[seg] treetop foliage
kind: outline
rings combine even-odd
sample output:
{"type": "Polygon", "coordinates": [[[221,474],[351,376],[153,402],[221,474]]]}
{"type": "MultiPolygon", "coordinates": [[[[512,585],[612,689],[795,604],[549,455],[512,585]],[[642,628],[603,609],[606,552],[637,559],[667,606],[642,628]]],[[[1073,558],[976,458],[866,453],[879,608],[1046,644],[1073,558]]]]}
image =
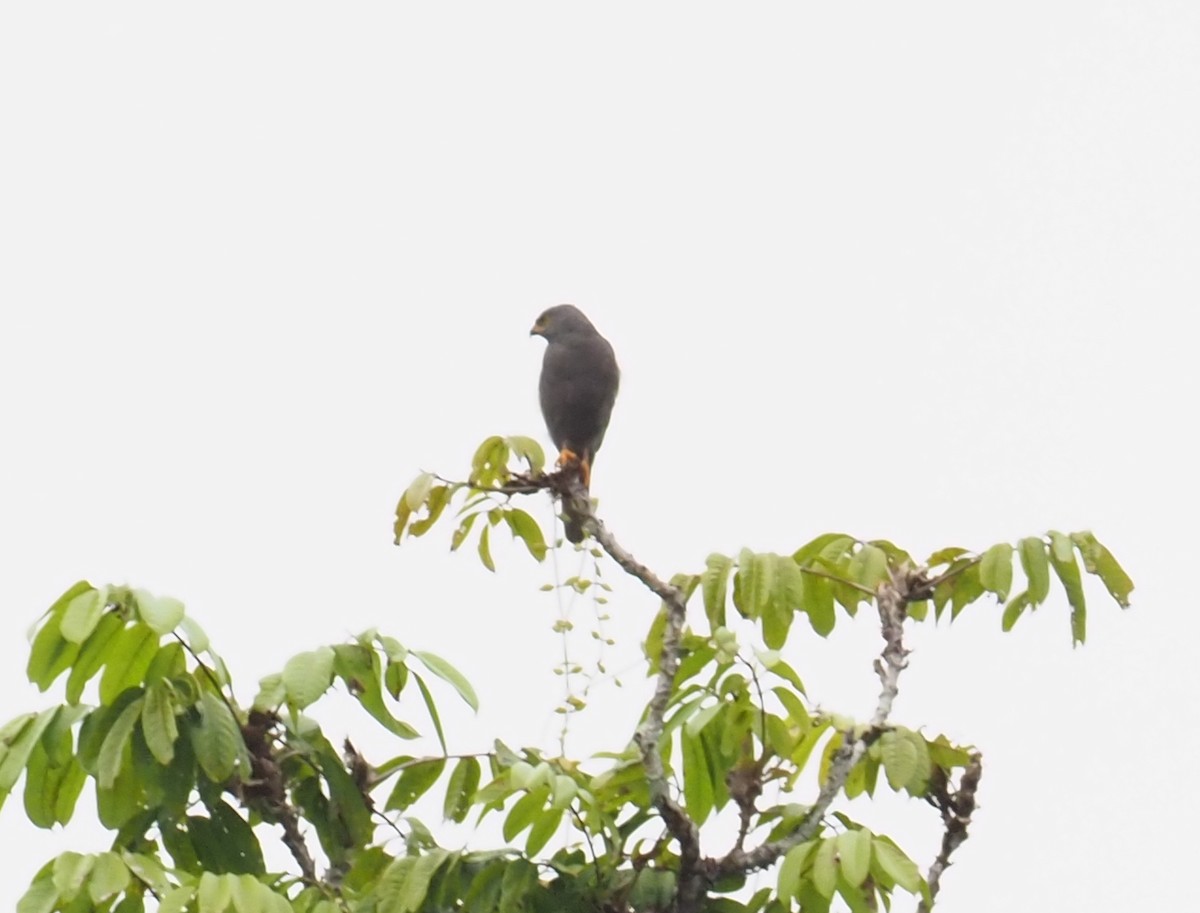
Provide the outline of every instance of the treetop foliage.
{"type": "Polygon", "coordinates": [[[0,729],[0,807],[24,777],[24,814],[39,828],[66,825],[89,783],[112,844],[96,853],[63,852],[35,874],[19,913],[134,913],[138,911],[380,913],[595,910],[742,913],[888,908],[899,891],[930,908],[951,854],[966,837],[983,768],[978,750],[891,720],[891,709],[908,656],[902,640],[906,624],[955,617],[987,597],[1000,603],[1003,631],[1049,600],[1056,578],[1066,598],[1073,644],[1086,640],[1085,572],[1125,608],[1134,584],[1093,534],[1050,532],[976,550],[946,547],[921,560],[891,542],[828,532],[787,553],[710,554],[701,566],[663,580],[622,549],[595,514],[570,469],[546,474],[542,449],[528,437],[491,437],[478,448],[467,480],[455,483],[424,472],[404,491],[396,510],[396,541],[425,536],[451,511],[450,549],[473,543],[480,562],[495,571],[489,534],[502,526],[540,562],[551,547],[539,524],[515,500],[545,490],[567,500],[593,536],[596,561],[608,559],[654,592],[662,605],[649,615],[644,651],[655,694],[625,739],[592,759],[573,759],[496,740],[490,752],[466,753],[443,725],[438,702],[448,698],[479,707],[473,686],[449,661],[377,631],[299,654],[261,681],[250,704],[240,704],[232,674],[180,601],[127,587],[75,583],[45,612],[33,632],[27,675],[42,693],[56,689],[58,703],[18,717],[0,729]],[[820,709],[786,652],[798,619],[822,637],[867,605],[876,607],[883,644],[876,666],[881,692],[873,712],[864,720],[820,709]],[[944,822],[943,846],[925,870],[897,843],[833,806],[883,788],[924,800],[944,822]],[[347,737],[338,748],[308,711],[336,690],[346,692],[397,744],[394,756],[367,760],[347,737]],[[504,845],[490,850],[443,845],[425,820],[430,812],[456,824],[499,816],[504,845]],[[294,864],[289,871],[268,871],[262,847],[271,838],[285,846],[294,864]],[[801,774],[816,769],[818,792],[804,795],[801,774]],[[768,882],[752,891],[751,875],[771,869],[768,882]],[[403,747],[423,738],[424,752],[403,747]]]}

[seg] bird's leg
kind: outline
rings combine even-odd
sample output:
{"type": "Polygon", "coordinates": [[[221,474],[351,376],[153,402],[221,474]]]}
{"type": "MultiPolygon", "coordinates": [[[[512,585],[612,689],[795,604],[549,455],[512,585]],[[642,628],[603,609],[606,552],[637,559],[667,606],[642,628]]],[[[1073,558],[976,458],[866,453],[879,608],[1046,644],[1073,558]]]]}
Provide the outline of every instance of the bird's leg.
{"type": "Polygon", "coordinates": [[[590,460],[586,453],[582,456],[569,448],[563,446],[555,465],[561,470],[573,467],[577,468],[584,488],[590,488],[590,460]]]}

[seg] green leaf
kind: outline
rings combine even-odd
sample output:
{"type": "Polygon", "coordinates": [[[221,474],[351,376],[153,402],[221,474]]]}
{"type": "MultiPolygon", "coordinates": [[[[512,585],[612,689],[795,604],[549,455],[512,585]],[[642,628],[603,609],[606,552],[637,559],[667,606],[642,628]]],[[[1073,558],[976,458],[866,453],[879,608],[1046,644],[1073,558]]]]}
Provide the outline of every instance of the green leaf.
{"type": "Polygon", "coordinates": [[[199,623],[186,614],[180,621],[178,625],[188,644],[195,653],[199,654],[209,650],[210,644],[208,636],[199,623]]]}
{"type": "Polygon", "coordinates": [[[558,830],[564,813],[562,808],[546,808],[534,820],[527,837],[525,849],[526,855],[532,857],[541,851],[558,830]]]}
{"type": "Polygon", "coordinates": [[[409,512],[416,512],[425,504],[433,488],[436,478],[432,473],[424,472],[419,474],[405,491],[402,499],[409,512]]]}
{"type": "Polygon", "coordinates": [[[520,538],[525,544],[531,555],[539,562],[543,560],[547,552],[547,546],[541,528],[531,515],[524,511],[516,508],[510,508],[504,512],[504,518],[511,530],[514,538],[520,538]]]}
{"type": "Polygon", "coordinates": [[[668,612],[665,607],[660,607],[652,622],[643,645],[643,651],[649,663],[649,674],[657,674],[663,650],[665,630],[668,618],[668,612]]]}
{"type": "Polygon", "coordinates": [[[142,621],[158,634],[165,635],[173,632],[182,621],[185,615],[185,610],[182,602],[172,597],[154,595],[144,590],[136,590],[134,594],[138,610],[138,614],[142,621]]]}
{"type": "Polygon", "coordinates": [[[466,539],[475,521],[480,514],[476,513],[472,513],[463,518],[451,536],[451,540],[450,551],[457,551],[466,539]]]}
{"type": "Polygon", "coordinates": [[[215,783],[224,783],[232,774],[244,749],[239,726],[226,705],[218,696],[209,691],[204,691],[198,707],[199,720],[191,726],[189,732],[198,763],[208,778],[215,783]]]}
{"type": "Polygon", "coordinates": [[[85,685],[102,667],[109,659],[109,651],[116,641],[117,635],[125,628],[125,622],[117,611],[109,611],[102,616],[96,627],[83,644],[77,658],[72,665],[66,684],[66,695],[68,703],[75,704],[79,702],[85,685]]]}
{"type": "Polygon", "coordinates": [[[450,501],[451,489],[445,485],[441,485],[434,488],[429,494],[426,500],[425,505],[427,512],[424,518],[410,522],[409,531],[411,536],[418,537],[424,535],[437,521],[450,501]]]}
{"type": "Polygon", "coordinates": [[[197,895],[198,913],[222,913],[232,902],[233,884],[236,880],[236,875],[233,879],[225,875],[219,875],[207,871],[201,874],[198,884],[197,895]]]}
{"type": "Polygon", "coordinates": [[[563,809],[569,806],[578,794],[580,788],[571,777],[564,774],[557,774],[554,778],[551,801],[551,807],[557,809],[563,809]]]}
{"type": "Polygon", "coordinates": [[[441,748],[444,754],[448,751],[444,734],[438,711],[432,695],[425,681],[419,674],[413,673],[413,676],[431,719],[441,748]]]}
{"type": "Polygon", "coordinates": [[[884,733],[879,742],[881,749],[883,763],[888,782],[894,791],[899,791],[917,774],[918,766],[917,751],[910,741],[904,738],[895,729],[884,733]]]}
{"type": "Polygon", "coordinates": [[[702,595],[706,614],[711,630],[715,632],[718,628],[724,627],[726,622],[726,601],[728,581],[733,564],[733,558],[717,553],[711,553],[706,560],[706,567],[701,576],[702,595]]]}
{"type": "Polygon", "coordinates": [[[15,784],[44,732],[56,715],[57,708],[50,708],[37,715],[25,714],[9,722],[0,733],[0,806],[15,784]]]}
{"type": "Polygon", "coordinates": [[[1082,584],[1081,574],[1074,555],[1074,544],[1070,538],[1056,531],[1052,531],[1048,534],[1050,538],[1050,563],[1065,589],[1072,610],[1071,621],[1073,644],[1083,644],[1086,637],[1086,607],[1082,584]]]}
{"type": "Polygon", "coordinates": [[[490,552],[489,537],[490,527],[484,527],[481,533],[477,548],[479,557],[484,566],[489,570],[494,572],[496,568],[490,552]]]}
{"type": "Polygon", "coordinates": [[[805,867],[811,855],[820,841],[810,840],[791,848],[785,855],[779,869],[777,884],[778,894],[782,900],[798,896],[799,891],[805,867]]]}
{"type": "Polygon", "coordinates": [[[811,724],[811,718],[804,704],[795,693],[781,686],[771,689],[786,710],[790,721],[800,727],[802,733],[807,732],[811,724]]]}
{"type": "Polygon", "coordinates": [[[109,649],[100,683],[100,699],[102,704],[112,704],[120,694],[129,688],[139,686],[159,649],[159,635],[143,623],[137,622],[121,631],[109,649]]]}
{"type": "Polygon", "coordinates": [[[504,840],[511,842],[518,834],[531,825],[536,817],[544,811],[549,794],[549,788],[542,786],[528,792],[515,803],[506,818],[502,830],[504,840]]]}
{"type": "Polygon", "coordinates": [[[443,809],[444,818],[459,823],[463,822],[470,807],[472,798],[479,787],[481,772],[480,762],[474,757],[464,757],[458,761],[448,781],[443,809]]]}
{"type": "Polygon", "coordinates": [[[159,763],[165,766],[170,764],[174,756],[174,743],[178,735],[172,689],[167,681],[160,679],[152,684],[146,692],[141,715],[143,735],[150,750],[159,763]]]}
{"type": "Polygon", "coordinates": [[[141,881],[161,895],[169,889],[170,884],[166,872],[157,858],[141,854],[121,851],[121,856],[131,872],[141,881]]]}
{"type": "Polygon", "coordinates": [[[403,739],[414,739],[420,734],[410,725],[395,718],[386,705],[383,698],[379,655],[375,650],[359,644],[341,644],[334,648],[334,673],[345,682],[349,691],[366,710],[391,733],[403,739]]]}
{"type": "Polygon", "coordinates": [[[790,557],[770,555],[766,557],[773,563],[772,588],[769,601],[763,615],[762,626],[764,642],[770,649],[780,649],[784,645],[795,614],[804,605],[804,581],[799,568],[790,557]]]}
{"type": "Polygon", "coordinates": [[[535,439],[525,436],[516,435],[505,438],[505,442],[512,453],[521,459],[525,460],[529,467],[530,474],[537,475],[541,473],[545,465],[545,457],[543,449],[535,439]]]}
{"type": "Polygon", "coordinates": [[[886,838],[874,836],[872,842],[872,849],[875,866],[893,882],[912,894],[916,894],[921,888],[922,880],[916,864],[910,859],[893,843],[886,838]]]}
{"type": "Polygon", "coordinates": [[[27,816],[35,826],[45,829],[51,828],[57,821],[55,814],[55,796],[56,780],[66,766],[51,768],[43,743],[39,740],[35,745],[26,763],[25,776],[24,804],[27,816]]]}
{"type": "Polygon", "coordinates": [[[196,892],[196,886],[184,884],[170,890],[163,896],[158,908],[158,913],[184,913],[187,909],[196,892]]]}
{"type": "Polygon", "coordinates": [[[259,680],[259,691],[254,700],[253,707],[260,710],[273,710],[287,701],[287,693],[280,673],[272,673],[259,680]]]}
{"type": "Polygon", "coordinates": [[[480,444],[472,458],[472,471],[470,477],[471,482],[485,487],[499,470],[507,464],[508,448],[503,437],[492,435],[480,444]]]}
{"type": "Polygon", "coordinates": [[[1099,543],[1089,531],[1071,533],[1071,538],[1079,550],[1084,561],[1085,571],[1099,577],[1114,600],[1124,609],[1130,606],[1129,596],[1134,588],[1133,582],[1106,547],[1099,543]]]}
{"type": "Polygon", "coordinates": [[[1031,606],[1031,598],[1027,590],[1013,597],[1006,606],[1002,618],[1002,630],[1007,633],[1013,628],[1027,607],[1031,606]]]}
{"type": "Polygon", "coordinates": [[[967,549],[956,547],[947,547],[934,552],[926,561],[926,567],[931,568],[951,564],[962,556],[967,554],[967,549]]]}
{"type": "MultiPolygon", "coordinates": [[[[541,890],[537,867],[523,859],[514,859],[504,867],[501,885],[499,904],[494,908],[497,913],[516,913],[534,908],[528,899],[530,895],[541,890]]],[[[488,913],[493,908],[487,907],[488,913]]]]}
{"type": "Polygon", "coordinates": [[[58,892],[51,877],[47,876],[36,879],[17,903],[16,913],[49,913],[60,908],[58,902],[58,892]]]}
{"type": "Polygon", "coordinates": [[[512,788],[516,790],[523,790],[528,788],[535,782],[536,770],[533,765],[526,761],[520,760],[513,763],[509,769],[509,778],[512,788]]]}
{"type": "Polygon", "coordinates": [[[131,880],[129,870],[120,857],[114,852],[103,852],[96,857],[88,883],[89,894],[93,904],[97,905],[115,896],[127,888],[131,880]]]}
{"type": "Polygon", "coordinates": [[[231,893],[233,906],[237,913],[266,913],[267,909],[263,891],[270,891],[252,875],[244,873],[236,876],[231,893]]]}
{"type": "Polygon", "coordinates": [[[757,656],[759,660],[768,671],[790,683],[800,694],[806,694],[803,682],[793,668],[781,659],[778,654],[773,652],[769,653],[758,653],[757,656]]]}
{"type": "Polygon", "coordinates": [[[985,592],[980,576],[980,563],[975,563],[968,566],[953,579],[953,590],[951,615],[952,619],[957,618],[962,609],[975,601],[985,592]]]}
{"type": "Polygon", "coordinates": [[[819,558],[831,562],[835,562],[849,551],[853,546],[856,540],[852,537],[844,534],[828,533],[820,536],[800,547],[792,556],[794,561],[799,565],[803,567],[819,558]]]}
{"type": "Polygon", "coordinates": [[[65,607],[56,614],[48,616],[37,632],[31,645],[30,656],[27,666],[27,678],[42,691],[46,691],[56,678],[74,663],[80,651],[80,646],[65,639],[62,635],[60,627],[60,616],[65,607]]]}
{"type": "Polygon", "coordinates": [[[80,646],[93,631],[99,622],[104,610],[107,597],[107,588],[102,589],[89,589],[77,595],[68,603],[60,623],[60,632],[66,640],[80,646]]]}
{"type": "MultiPolygon", "coordinates": [[[[849,562],[849,578],[874,592],[879,584],[888,578],[889,574],[887,553],[876,545],[869,544],[862,547],[849,562]]],[[[857,602],[868,601],[869,597],[856,591],[857,602]]]]}
{"type": "Polygon", "coordinates": [[[698,734],[693,736],[687,733],[685,728],[680,740],[682,752],[683,786],[685,805],[690,816],[698,825],[702,825],[712,810],[714,805],[713,773],[710,769],[707,756],[698,734]]]}
{"type": "Polygon", "coordinates": [[[827,637],[835,627],[835,608],[832,587],[828,579],[810,574],[805,580],[804,591],[804,609],[815,632],[822,637],[827,637]]]}
{"type": "Polygon", "coordinates": [[[870,868],[872,842],[870,833],[859,830],[846,830],[837,837],[837,852],[842,875],[851,886],[858,887],[864,882],[869,874],[870,868]]]}
{"type": "Polygon", "coordinates": [[[412,651],[412,655],[416,656],[432,673],[452,685],[461,698],[473,711],[478,711],[478,698],[472,687],[465,677],[449,663],[436,654],[424,651],[412,651]]]}
{"type": "MultiPolygon", "coordinates": [[[[812,752],[820,741],[826,731],[830,728],[830,723],[826,720],[815,725],[803,736],[790,756],[792,762],[795,766],[797,771],[802,771],[806,765],[812,752]]],[[[835,734],[835,738],[840,742],[839,734],[835,734]]]]}
{"type": "Polygon", "coordinates": [[[1013,572],[1012,565],[1012,546],[1008,543],[999,543],[988,549],[982,556],[979,567],[979,575],[980,583],[985,590],[996,594],[998,600],[1005,601],[1011,588],[1013,572]]]}
{"type": "Polygon", "coordinates": [[[406,809],[416,802],[438,779],[446,766],[446,758],[439,757],[428,759],[413,763],[402,771],[387,801],[385,808],[389,811],[406,809]]]}
{"type": "Polygon", "coordinates": [[[1047,543],[1040,537],[1028,537],[1020,540],[1018,548],[1022,568],[1028,580],[1027,603],[1033,607],[1042,603],[1048,598],[1050,582],[1047,543]]]}
{"type": "Polygon", "coordinates": [[[739,555],[737,571],[734,580],[733,600],[736,608],[743,617],[754,620],[759,618],[769,603],[775,565],[772,556],[768,554],[756,554],[744,548],[739,555]]]}
{"type": "Polygon", "coordinates": [[[309,706],[317,700],[328,690],[333,680],[335,653],[330,647],[322,647],[315,650],[298,654],[287,661],[282,671],[282,680],[290,702],[300,709],[309,706]]]}
{"type": "Polygon", "coordinates": [[[53,863],[53,881],[60,898],[67,900],[74,898],[79,892],[90,873],[95,860],[93,856],[87,856],[71,851],[67,851],[58,856],[53,863]]]}
{"type": "Polygon", "coordinates": [[[820,843],[813,858],[811,878],[813,886],[820,895],[831,899],[836,889],[838,870],[836,854],[838,846],[836,839],[824,839],[820,843]]]}
{"type": "Polygon", "coordinates": [[[211,817],[222,846],[221,856],[225,869],[228,873],[258,875],[265,874],[265,864],[259,843],[251,825],[240,813],[226,802],[218,802],[210,808],[211,817]]]}
{"type": "Polygon", "coordinates": [[[899,738],[908,743],[916,757],[912,775],[901,785],[914,796],[921,796],[925,794],[932,771],[932,761],[927,742],[920,733],[904,728],[898,728],[896,731],[899,738]]]}
{"type": "Polygon", "coordinates": [[[133,730],[141,714],[145,701],[139,697],[126,706],[107,733],[102,744],[98,758],[97,782],[100,788],[111,789],[118,775],[129,759],[129,751],[133,730]]]}
{"type": "Polygon", "coordinates": [[[396,896],[396,903],[394,907],[381,908],[381,913],[413,913],[422,907],[429,890],[433,877],[449,855],[445,849],[434,848],[413,859],[407,871],[401,887],[396,896]]]}

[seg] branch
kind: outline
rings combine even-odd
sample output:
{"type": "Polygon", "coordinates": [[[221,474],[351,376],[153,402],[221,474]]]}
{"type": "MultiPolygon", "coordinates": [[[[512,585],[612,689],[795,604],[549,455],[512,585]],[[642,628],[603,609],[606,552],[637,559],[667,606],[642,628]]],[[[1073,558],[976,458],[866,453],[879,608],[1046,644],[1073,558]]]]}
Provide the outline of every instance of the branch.
{"type": "Polygon", "coordinates": [[[683,593],[676,587],[662,580],[620,545],[594,513],[589,500],[576,473],[558,473],[559,480],[551,487],[570,503],[571,511],[580,518],[585,531],[591,532],[600,546],[616,564],[662,599],[667,615],[655,689],[644,719],[634,734],[634,741],[639,749],[652,803],[661,816],[668,831],[680,846],[679,892],[676,902],[676,910],[683,913],[698,909],[707,893],[708,881],[700,855],[699,828],[671,794],[659,750],[666,712],[680,661],[682,635],[686,619],[686,605],[683,593]]]}
{"type": "Polygon", "coordinates": [[[982,757],[976,752],[961,777],[959,787],[956,791],[950,792],[944,782],[935,788],[934,801],[939,808],[946,828],[939,854],[931,865],[927,877],[929,892],[929,902],[922,901],[918,907],[918,913],[928,913],[932,908],[940,887],[940,877],[950,865],[950,857],[967,838],[971,817],[976,807],[976,794],[982,773],[982,757]]]}
{"type": "Polygon", "coordinates": [[[282,841],[292,855],[305,879],[313,883],[318,883],[316,867],[299,826],[299,816],[288,800],[282,768],[271,746],[271,741],[278,718],[272,713],[252,709],[245,724],[241,724],[241,736],[251,760],[250,779],[233,784],[233,791],[245,808],[258,811],[265,819],[277,822],[285,832],[282,841]]]}
{"type": "Polygon", "coordinates": [[[873,665],[881,681],[881,691],[869,726],[859,735],[844,734],[845,740],[835,753],[826,779],[815,801],[794,832],[778,840],[765,843],[748,852],[736,848],[713,864],[711,870],[714,877],[743,873],[770,866],[791,848],[812,838],[837,794],[843,789],[850,772],[869,747],[885,730],[898,690],[899,676],[906,666],[908,653],[903,644],[903,623],[908,603],[925,582],[920,573],[904,566],[892,572],[890,580],[880,584],[875,594],[885,646],[873,665]]]}

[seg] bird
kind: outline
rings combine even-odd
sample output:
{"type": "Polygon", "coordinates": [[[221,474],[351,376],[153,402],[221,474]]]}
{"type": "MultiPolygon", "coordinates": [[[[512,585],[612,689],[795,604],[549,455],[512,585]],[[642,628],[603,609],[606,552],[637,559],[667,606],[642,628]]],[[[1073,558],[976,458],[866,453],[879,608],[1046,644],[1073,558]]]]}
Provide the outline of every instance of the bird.
{"type": "MultiPolygon", "coordinates": [[[[619,370],[612,347],[577,306],[561,304],[544,311],[536,320],[529,334],[542,336],[547,341],[539,384],[540,405],[549,434],[559,452],[558,465],[563,468],[577,464],[585,495],[589,488],[596,455],[604,439],[619,388],[619,370]]],[[[583,540],[582,522],[564,502],[563,522],[566,538],[576,545],[583,540]]]]}

